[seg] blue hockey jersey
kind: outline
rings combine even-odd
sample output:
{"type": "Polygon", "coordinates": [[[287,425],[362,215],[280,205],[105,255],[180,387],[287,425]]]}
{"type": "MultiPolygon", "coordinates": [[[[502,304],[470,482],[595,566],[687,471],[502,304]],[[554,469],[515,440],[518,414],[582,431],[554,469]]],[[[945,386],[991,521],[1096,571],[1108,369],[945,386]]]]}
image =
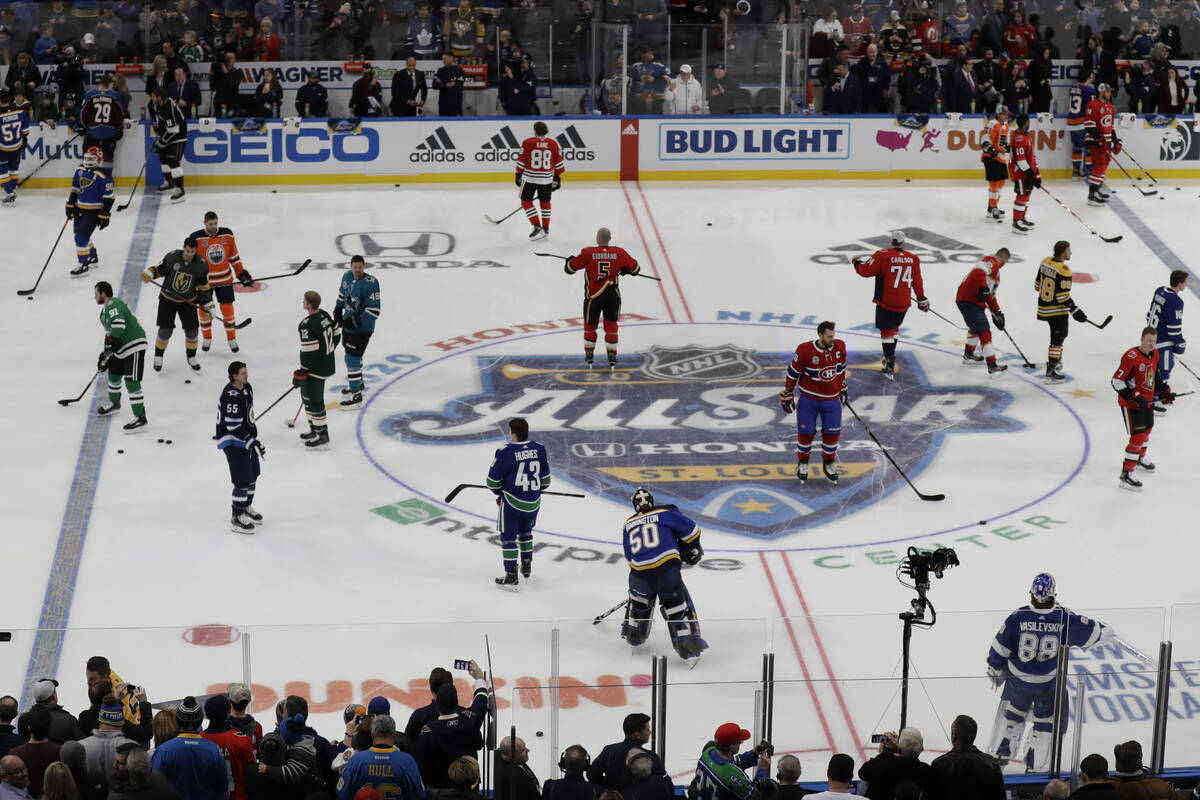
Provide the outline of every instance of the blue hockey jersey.
{"type": "Polygon", "coordinates": [[[29,120],[27,114],[22,109],[15,107],[10,107],[0,112],[0,152],[10,153],[19,151],[24,147],[29,126],[29,120]]]}
{"type": "Polygon", "coordinates": [[[1147,323],[1157,329],[1157,345],[1159,349],[1172,348],[1185,342],[1182,332],[1183,300],[1179,294],[1166,285],[1156,290],[1147,317],[1147,323]]]}
{"type": "Polygon", "coordinates": [[[425,791],[418,767],[412,756],[393,747],[374,746],[368,750],[357,752],[343,768],[336,790],[338,800],[351,800],[359,790],[365,787],[372,787],[388,800],[424,800],[425,791]]]}
{"type": "Polygon", "coordinates": [[[335,317],[341,309],[341,322],[344,332],[354,334],[373,334],[375,323],[381,313],[379,284],[375,277],[366,273],[356,281],[352,270],[347,270],[342,277],[335,309],[335,317]]]}
{"type": "Polygon", "coordinates": [[[67,205],[73,204],[82,212],[99,212],[108,213],[114,201],[114,185],[111,177],[101,169],[81,167],[76,170],[73,178],[70,198],[67,205]]]}
{"type": "Polygon", "coordinates": [[[534,512],[539,509],[541,492],[550,485],[551,479],[545,446],[533,441],[510,443],[497,450],[486,480],[487,486],[513,508],[523,512],[534,512]]]}
{"type": "Polygon", "coordinates": [[[624,524],[623,535],[623,545],[625,557],[632,570],[649,570],[662,565],[673,559],[680,560],[679,544],[692,544],[699,538],[701,531],[697,524],[673,507],[655,507],[648,511],[630,516],[624,524]]]}
{"type": "Polygon", "coordinates": [[[222,392],[218,402],[218,416],[216,425],[217,447],[221,450],[230,447],[250,448],[256,439],[257,430],[253,420],[253,391],[251,385],[247,384],[241,389],[236,388],[232,383],[228,383],[222,392]]]}
{"type": "Polygon", "coordinates": [[[1030,684],[1042,684],[1054,681],[1059,648],[1062,644],[1087,650],[1114,637],[1112,629],[1095,620],[1075,613],[1059,605],[1046,609],[1037,609],[1027,604],[1009,615],[992,643],[987,659],[988,665],[1000,670],[1006,667],[1010,676],[1030,684]]]}
{"type": "Polygon", "coordinates": [[[1077,84],[1068,88],[1068,127],[1073,129],[1077,128],[1081,130],[1084,126],[1089,102],[1097,97],[1097,91],[1094,85],[1086,84],[1077,84]]]}

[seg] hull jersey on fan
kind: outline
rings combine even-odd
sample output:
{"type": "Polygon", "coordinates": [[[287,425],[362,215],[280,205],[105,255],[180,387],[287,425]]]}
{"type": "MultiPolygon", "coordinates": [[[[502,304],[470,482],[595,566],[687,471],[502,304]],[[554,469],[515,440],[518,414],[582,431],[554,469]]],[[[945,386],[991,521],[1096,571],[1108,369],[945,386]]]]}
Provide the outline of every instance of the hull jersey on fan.
{"type": "Polygon", "coordinates": [[[993,642],[987,658],[988,665],[1002,671],[1006,666],[1010,677],[1031,684],[1042,684],[1055,680],[1058,651],[1062,645],[1087,649],[1110,640],[1114,634],[1110,627],[1058,605],[1045,609],[1039,609],[1026,605],[1011,613],[1002,625],[993,642]]]}
{"type": "Polygon", "coordinates": [[[550,485],[551,479],[545,447],[536,441],[510,443],[497,450],[486,481],[488,488],[502,495],[507,504],[521,512],[536,512],[540,507],[541,492],[550,485]]]}

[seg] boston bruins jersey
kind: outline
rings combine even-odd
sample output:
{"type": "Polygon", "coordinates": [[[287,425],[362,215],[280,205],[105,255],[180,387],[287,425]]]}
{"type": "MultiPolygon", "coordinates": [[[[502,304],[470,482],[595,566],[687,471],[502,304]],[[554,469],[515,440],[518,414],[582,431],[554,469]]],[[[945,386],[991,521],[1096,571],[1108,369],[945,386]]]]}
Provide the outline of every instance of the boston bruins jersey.
{"type": "Polygon", "coordinates": [[[1064,316],[1075,310],[1075,303],[1071,298],[1072,272],[1066,263],[1052,257],[1048,257],[1041,262],[1035,280],[1035,289],[1038,294],[1038,305],[1037,318],[1043,320],[1064,316]]]}

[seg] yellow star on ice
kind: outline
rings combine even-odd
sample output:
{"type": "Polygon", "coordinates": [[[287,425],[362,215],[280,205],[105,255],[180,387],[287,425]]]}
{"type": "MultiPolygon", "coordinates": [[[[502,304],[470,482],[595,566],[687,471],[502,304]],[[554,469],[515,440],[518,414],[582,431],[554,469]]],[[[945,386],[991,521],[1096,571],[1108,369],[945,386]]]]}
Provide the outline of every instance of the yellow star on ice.
{"type": "Polygon", "coordinates": [[[771,513],[773,507],[777,503],[766,503],[750,498],[746,502],[731,504],[736,507],[740,508],[743,514],[748,514],[756,512],[767,513],[771,513]]]}
{"type": "Polygon", "coordinates": [[[1078,399],[1083,397],[1094,398],[1094,391],[1090,390],[1086,390],[1079,388],[1077,388],[1065,393],[1071,395],[1078,399]]]}

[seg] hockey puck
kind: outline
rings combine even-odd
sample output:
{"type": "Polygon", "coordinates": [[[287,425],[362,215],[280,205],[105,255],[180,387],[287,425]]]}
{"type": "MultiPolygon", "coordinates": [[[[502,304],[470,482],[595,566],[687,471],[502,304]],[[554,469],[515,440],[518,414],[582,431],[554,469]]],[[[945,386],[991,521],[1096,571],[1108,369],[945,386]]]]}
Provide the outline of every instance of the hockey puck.
{"type": "Polygon", "coordinates": [[[538,737],[543,737],[544,735],[543,731],[536,731],[535,736],[538,737]]]}
{"type": "Polygon", "coordinates": [[[117,452],[119,454],[124,454],[125,451],[122,449],[118,449],[117,452]]]}
{"type": "Polygon", "coordinates": [[[163,438],[159,438],[158,440],[157,438],[157,443],[164,443],[164,439],[163,438]]]}
{"type": "Polygon", "coordinates": [[[189,384],[191,383],[191,379],[185,379],[185,384],[189,384]]]}
{"type": "Polygon", "coordinates": [[[707,221],[706,226],[711,227],[712,225],[712,223],[707,221]]]}
{"type": "Polygon", "coordinates": [[[30,296],[27,296],[27,299],[31,301],[34,299],[32,295],[28,295],[30,296]]]}
{"type": "Polygon", "coordinates": [[[275,189],[271,190],[271,193],[277,193],[277,190],[273,190],[275,189]]]}
{"type": "Polygon", "coordinates": [[[986,520],[980,520],[978,524],[981,525],[986,525],[986,520]]]}
{"type": "Polygon", "coordinates": [[[165,444],[167,444],[169,445],[173,443],[173,441],[169,439],[167,439],[166,441],[165,439],[165,444]]]}
{"type": "Polygon", "coordinates": [[[911,179],[905,179],[905,182],[911,182],[911,179]]]}

